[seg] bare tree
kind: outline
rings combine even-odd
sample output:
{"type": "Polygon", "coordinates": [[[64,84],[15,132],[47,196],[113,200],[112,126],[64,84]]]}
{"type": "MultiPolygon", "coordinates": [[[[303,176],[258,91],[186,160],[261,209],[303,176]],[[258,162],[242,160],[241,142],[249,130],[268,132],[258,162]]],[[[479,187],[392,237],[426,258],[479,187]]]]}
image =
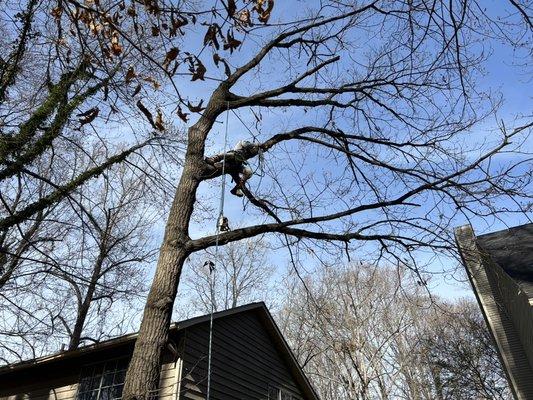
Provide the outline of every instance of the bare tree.
{"type": "MultiPolygon", "coordinates": [[[[57,349],[55,341],[51,334],[54,330],[54,324],[48,317],[53,305],[48,303],[43,296],[45,289],[42,281],[43,275],[51,266],[49,255],[70,229],[59,216],[65,208],[55,204],[35,214],[31,221],[8,228],[1,231],[0,268],[0,311],[2,315],[0,327],[1,345],[2,349],[0,356],[4,362],[34,357],[47,351],[53,351],[57,349]]],[[[3,185],[0,195],[2,211],[15,212],[25,207],[29,199],[38,197],[46,188],[46,182],[27,180],[19,178],[3,185]]],[[[44,177],[51,175],[48,162],[44,160],[34,165],[34,170],[44,177]]]]}
{"type": "Polygon", "coordinates": [[[430,368],[435,388],[434,393],[436,399],[511,399],[512,397],[503,368],[500,363],[494,342],[476,303],[472,301],[461,300],[455,304],[446,304],[447,311],[432,319],[428,329],[422,335],[423,339],[417,351],[421,354],[424,365],[430,368]]]}
{"type": "MultiPolygon", "coordinates": [[[[17,272],[24,260],[30,257],[39,257],[32,250],[44,242],[49,242],[53,240],[50,230],[51,226],[45,227],[43,223],[46,219],[47,215],[51,212],[51,208],[39,212],[34,216],[33,221],[29,224],[11,229],[7,229],[1,232],[0,237],[0,290],[1,292],[4,288],[17,272]]],[[[22,191],[28,189],[23,187],[23,181],[17,180],[13,189],[13,197],[8,200],[8,195],[2,196],[3,209],[16,210],[20,204],[22,191]]],[[[42,184],[35,188],[37,192],[42,189],[42,184]]],[[[61,230],[55,232],[56,234],[61,232],[61,230]]]]}
{"type": "MultiPolygon", "coordinates": [[[[70,228],[71,238],[64,238],[62,244],[66,246],[66,260],[59,263],[59,268],[49,271],[69,283],[71,290],[67,292],[70,297],[72,291],[76,300],[75,318],[70,324],[61,317],[70,338],[68,348],[73,349],[77,348],[82,340],[87,340],[87,335],[81,335],[87,329],[92,310],[97,309],[97,323],[109,327],[113,322],[109,312],[125,307],[130,309],[144,292],[143,270],[149,266],[154,253],[150,226],[157,220],[156,213],[158,208],[150,207],[150,195],[145,188],[147,177],[132,175],[128,167],[124,165],[109,170],[98,185],[77,191],[80,201],[72,206],[73,210],[72,220],[79,222],[70,228]]],[[[104,337],[124,333],[127,326],[105,333],[104,337]]],[[[59,254],[55,261],[63,259],[59,254]]]]}
{"type": "MultiPolygon", "coordinates": [[[[2,300],[0,306],[4,311],[3,338],[19,335],[28,344],[34,341],[33,350],[40,353],[57,349],[62,342],[67,341],[69,349],[76,349],[82,342],[95,341],[122,334],[132,329],[135,322],[133,310],[138,309],[145,292],[144,271],[153,260],[154,250],[152,225],[159,219],[160,208],[154,200],[154,191],[148,189],[150,181],[146,174],[127,164],[112,166],[106,174],[73,192],[68,203],[57,203],[40,222],[38,231],[40,237],[46,234],[46,240],[20,241],[15,230],[7,230],[5,236],[9,242],[27,244],[24,249],[9,256],[10,263],[16,263],[17,269],[11,269],[1,293],[2,300]]],[[[6,351],[17,352],[22,357],[32,354],[20,343],[6,347],[6,351]]],[[[72,156],[77,164],[91,163],[91,156],[82,153],[72,156]]],[[[102,146],[95,146],[95,153],[103,151],[102,146]]]]}
{"type": "Polygon", "coordinates": [[[511,394],[489,333],[477,306],[472,300],[463,300],[453,303],[428,298],[427,293],[408,276],[404,276],[395,268],[354,264],[349,267],[335,267],[305,279],[303,283],[294,277],[289,280],[289,292],[279,316],[282,328],[301,363],[323,399],[485,399],[511,399],[511,394]]]}
{"type": "MultiPolygon", "coordinates": [[[[338,269],[332,268],[314,278],[305,280],[305,288],[298,280],[292,279],[291,290],[281,314],[282,328],[296,352],[298,358],[324,399],[347,399],[394,398],[403,383],[400,371],[417,364],[409,355],[412,349],[396,347],[395,337],[406,334],[413,324],[413,319],[401,288],[403,280],[394,269],[364,265],[357,268],[338,269]]],[[[419,394],[415,398],[425,398],[419,394]]]]}
{"type": "MultiPolygon", "coordinates": [[[[285,19],[255,32],[247,21],[241,29],[255,33],[254,42],[245,57],[236,69],[228,65],[226,77],[214,87],[198,120],[190,126],[183,168],[171,206],[157,266],[124,388],[124,399],[142,398],[157,387],[161,352],[164,346],[183,265],[190,253],[267,233],[282,234],[291,245],[308,246],[312,252],[315,239],[338,243],[341,249],[364,243],[374,248],[376,256],[412,266],[416,250],[449,251],[453,248],[449,225],[455,216],[497,215],[499,211],[522,212],[527,202],[529,178],[520,167],[526,160],[505,164],[493,160],[498,153],[515,149],[521,133],[531,126],[527,121],[509,129],[502,125],[498,135],[491,134],[491,144],[465,140],[477,123],[492,113],[497,105],[477,88],[476,74],[485,57],[476,42],[487,39],[488,30],[499,28],[478,2],[376,1],[346,4],[335,1],[311,5],[303,20],[285,19]],[[191,238],[190,229],[200,184],[225,174],[234,178],[262,222],[215,235],[191,238]],[[206,154],[207,141],[220,114],[252,109],[293,111],[293,116],[280,133],[257,133],[254,142],[237,151],[206,154]],[[245,185],[243,160],[253,164],[259,154],[263,154],[265,176],[255,190],[245,185]],[[512,195],[513,209],[499,201],[512,195]]],[[[204,42],[217,54],[218,45],[208,33],[204,42]]],[[[228,7],[228,20],[238,20],[241,14],[233,7],[228,7]]],[[[509,23],[508,27],[529,35],[529,27],[509,23]]],[[[523,23],[522,15],[511,21],[523,23]]],[[[238,140],[232,135],[231,144],[238,140]]]]}
{"type": "Polygon", "coordinates": [[[195,313],[209,313],[213,310],[218,311],[236,307],[240,305],[256,301],[263,301],[268,297],[268,293],[272,288],[271,281],[274,270],[268,258],[269,245],[264,238],[259,237],[229,244],[219,249],[218,253],[212,249],[194,254],[187,263],[188,267],[180,291],[181,301],[187,304],[186,310],[195,313]]]}

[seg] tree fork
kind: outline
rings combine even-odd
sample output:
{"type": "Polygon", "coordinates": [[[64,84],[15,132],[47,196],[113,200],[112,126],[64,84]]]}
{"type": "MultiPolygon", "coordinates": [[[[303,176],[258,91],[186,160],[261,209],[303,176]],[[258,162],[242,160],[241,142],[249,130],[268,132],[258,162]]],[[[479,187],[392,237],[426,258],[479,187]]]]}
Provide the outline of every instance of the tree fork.
{"type": "Polygon", "coordinates": [[[100,276],[104,260],[106,256],[105,251],[101,251],[95,263],[91,277],[90,284],[88,285],[84,300],[79,307],[76,320],[69,342],[68,350],[73,350],[79,347],[83,330],[89,310],[95,294],[97,282],[100,276]]]}

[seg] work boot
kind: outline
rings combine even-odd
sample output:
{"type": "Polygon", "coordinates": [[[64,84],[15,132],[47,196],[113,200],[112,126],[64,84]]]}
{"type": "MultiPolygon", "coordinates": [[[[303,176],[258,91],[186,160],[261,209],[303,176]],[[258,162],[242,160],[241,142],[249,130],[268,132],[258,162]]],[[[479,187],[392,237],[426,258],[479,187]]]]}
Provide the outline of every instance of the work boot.
{"type": "Polygon", "coordinates": [[[243,197],[244,195],[240,187],[237,184],[232,190],[231,188],[230,193],[234,195],[239,197],[243,197]]]}

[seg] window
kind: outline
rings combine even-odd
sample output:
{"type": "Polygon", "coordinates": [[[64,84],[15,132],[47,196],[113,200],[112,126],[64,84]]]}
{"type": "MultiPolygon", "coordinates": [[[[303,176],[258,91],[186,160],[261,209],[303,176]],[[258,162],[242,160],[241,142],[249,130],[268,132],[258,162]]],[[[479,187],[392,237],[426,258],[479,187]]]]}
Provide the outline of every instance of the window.
{"type": "Polygon", "coordinates": [[[128,359],[123,358],[121,359],[108,361],[103,363],[86,366],[82,370],[77,396],[77,400],[112,400],[121,398],[125,377],[126,371],[128,364],[128,359]]]}
{"type": "Polygon", "coordinates": [[[291,394],[287,391],[283,389],[269,385],[268,394],[268,399],[271,400],[293,400],[293,398],[291,394]]]}

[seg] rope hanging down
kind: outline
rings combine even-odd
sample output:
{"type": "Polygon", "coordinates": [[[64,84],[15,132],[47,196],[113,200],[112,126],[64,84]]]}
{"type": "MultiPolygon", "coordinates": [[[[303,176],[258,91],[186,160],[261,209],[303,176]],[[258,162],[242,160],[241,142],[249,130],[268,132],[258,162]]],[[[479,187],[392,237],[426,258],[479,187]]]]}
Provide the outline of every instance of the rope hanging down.
{"type": "MultiPolygon", "coordinates": [[[[227,106],[224,141],[222,167],[222,173],[221,177],[222,181],[221,186],[221,191],[219,209],[219,214],[217,220],[216,229],[215,260],[218,258],[219,241],[219,236],[222,226],[227,225],[227,219],[224,215],[225,187],[225,178],[226,154],[228,135],[229,102],[228,101],[227,106]]],[[[216,272],[215,265],[211,262],[209,262],[210,273],[209,276],[211,308],[209,332],[208,357],[207,386],[206,400],[210,400],[211,382],[211,368],[212,352],[213,330],[213,318],[215,306],[214,293],[215,274],[216,272]]]]}

